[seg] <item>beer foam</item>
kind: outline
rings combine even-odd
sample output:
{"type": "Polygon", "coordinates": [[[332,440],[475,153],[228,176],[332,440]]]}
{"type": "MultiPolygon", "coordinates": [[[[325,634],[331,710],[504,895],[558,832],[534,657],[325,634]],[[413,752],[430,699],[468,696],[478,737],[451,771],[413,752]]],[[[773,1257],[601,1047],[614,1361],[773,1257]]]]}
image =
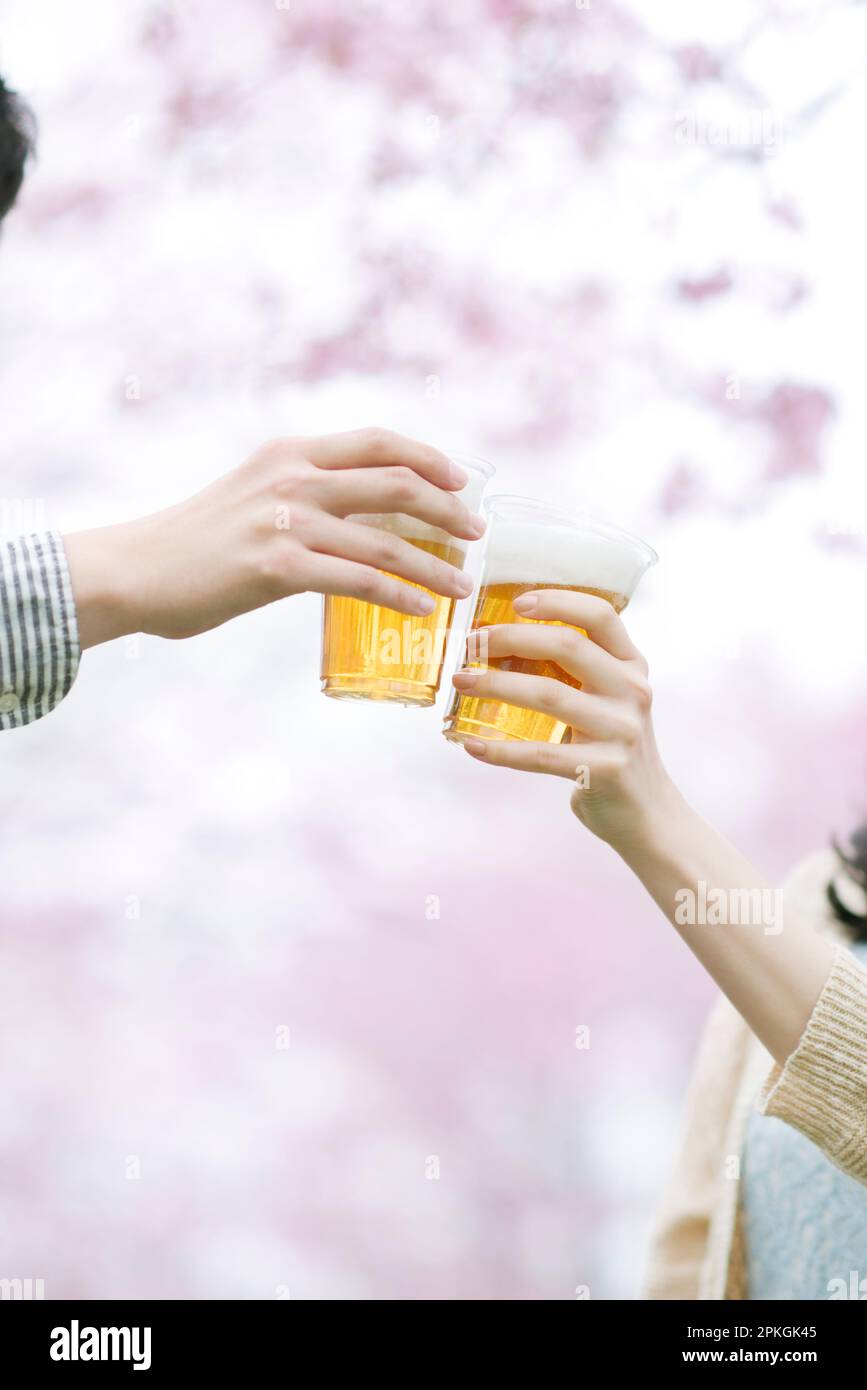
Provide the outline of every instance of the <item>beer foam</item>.
{"type": "Polygon", "coordinates": [[[543,587],[547,584],[599,589],[630,597],[648,562],[643,548],[593,530],[577,531],[565,526],[544,526],[526,522],[495,519],[485,557],[482,584],[487,585],[517,583],[543,587]]]}

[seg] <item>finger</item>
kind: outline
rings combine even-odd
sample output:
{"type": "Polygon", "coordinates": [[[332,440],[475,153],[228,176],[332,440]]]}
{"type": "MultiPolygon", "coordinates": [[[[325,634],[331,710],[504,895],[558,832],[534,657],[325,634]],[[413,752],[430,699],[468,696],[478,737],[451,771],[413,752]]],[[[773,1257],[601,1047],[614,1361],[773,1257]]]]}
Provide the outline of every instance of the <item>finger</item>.
{"type": "Polygon", "coordinates": [[[314,552],[355,561],[424,586],[441,595],[452,598],[465,598],[473,591],[473,580],[459,569],[391,532],[333,517],[318,511],[308,528],[305,543],[314,552]]]}
{"type": "Polygon", "coordinates": [[[322,490],[321,503],[329,512],[342,517],[361,514],[403,514],[416,518],[463,540],[477,540],[485,530],[485,521],[472,513],[456,494],[445,492],[402,464],[370,470],[353,469],[329,475],[327,487],[322,490]]]}
{"type": "Polygon", "coordinates": [[[591,743],[572,745],[469,738],[464,741],[465,751],[477,761],[524,771],[560,776],[575,783],[571,804],[575,810],[578,797],[593,788],[594,780],[600,775],[618,766],[617,756],[608,746],[591,743]]]}
{"type": "Polygon", "coordinates": [[[459,670],[452,678],[453,684],[460,694],[489,699],[542,713],[577,729],[586,737],[606,740],[627,732],[627,720],[613,700],[579,690],[553,678],[518,672],[507,672],[490,668],[483,670],[459,670]]]}
{"type": "Polygon", "coordinates": [[[318,555],[309,553],[308,589],[324,594],[350,597],[415,616],[428,616],[434,610],[436,601],[425,591],[383,574],[377,569],[339,557],[318,555]]]}
{"type": "Polygon", "coordinates": [[[614,657],[581,632],[569,627],[529,622],[510,624],[500,624],[482,628],[470,634],[472,660],[477,650],[481,661],[512,656],[554,663],[583,684],[602,694],[620,695],[627,692],[634,677],[631,667],[614,657]]]}
{"type": "Polygon", "coordinates": [[[408,468],[438,487],[454,490],[464,487],[468,480],[467,472],[440,451],[420,442],[385,429],[375,427],[349,431],[327,436],[306,438],[301,441],[307,458],[319,468],[337,470],[398,465],[408,468]]]}
{"type": "Polygon", "coordinates": [[[559,776],[575,781],[583,764],[578,746],[569,745],[469,738],[463,742],[467,753],[478,761],[519,770],[559,776]]]}
{"type": "Polygon", "coordinates": [[[553,589],[539,589],[519,596],[514,601],[515,611],[522,617],[530,617],[534,619],[559,621],[584,629],[596,644],[618,659],[629,660],[641,659],[639,651],[632,642],[620,617],[610,602],[598,596],[577,591],[553,589]]]}

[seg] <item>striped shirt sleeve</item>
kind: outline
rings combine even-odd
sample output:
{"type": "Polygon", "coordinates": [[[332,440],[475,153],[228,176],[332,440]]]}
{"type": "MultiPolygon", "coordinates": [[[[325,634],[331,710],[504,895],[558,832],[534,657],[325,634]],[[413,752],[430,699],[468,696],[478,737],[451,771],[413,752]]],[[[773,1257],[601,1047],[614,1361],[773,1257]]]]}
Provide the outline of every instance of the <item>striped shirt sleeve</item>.
{"type": "Polygon", "coordinates": [[[0,542],[0,730],[20,727],[49,713],[68,693],[77,674],[80,652],[76,612],[64,547],[60,533],[48,530],[0,542]]]}

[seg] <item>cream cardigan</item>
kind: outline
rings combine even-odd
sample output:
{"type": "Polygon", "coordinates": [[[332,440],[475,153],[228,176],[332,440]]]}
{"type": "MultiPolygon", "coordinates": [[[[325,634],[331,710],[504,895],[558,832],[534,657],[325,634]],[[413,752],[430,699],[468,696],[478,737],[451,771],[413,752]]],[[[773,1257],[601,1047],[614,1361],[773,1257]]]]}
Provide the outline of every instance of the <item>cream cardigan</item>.
{"type": "Polygon", "coordinates": [[[832,969],[798,1045],[782,1067],[776,1065],[729,1002],[722,997],[712,1011],[703,1034],[688,1095],[685,1138],[652,1241],[644,1297],[652,1299],[743,1299],[748,1297],[739,1196],[741,1154],[747,1120],[753,1107],[788,1122],[812,1140],[838,1167],[867,1185],[867,973],[844,946],[844,934],[826,901],[825,885],[839,867],[832,851],[819,852],[805,861],[783,882],[784,899],[841,942],[832,969]]]}

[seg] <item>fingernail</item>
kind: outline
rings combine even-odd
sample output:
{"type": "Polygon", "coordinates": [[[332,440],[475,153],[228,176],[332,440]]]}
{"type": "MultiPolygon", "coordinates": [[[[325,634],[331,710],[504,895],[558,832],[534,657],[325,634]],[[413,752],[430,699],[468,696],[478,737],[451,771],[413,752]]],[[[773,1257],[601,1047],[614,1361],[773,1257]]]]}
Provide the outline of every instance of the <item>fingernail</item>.
{"type": "Polygon", "coordinates": [[[487,747],[485,742],[479,739],[473,738],[469,738],[464,740],[463,746],[470,755],[477,758],[485,757],[487,752],[487,747]]]}
{"type": "Polygon", "coordinates": [[[449,475],[451,483],[457,487],[465,486],[469,480],[469,476],[464,469],[450,460],[449,465],[449,475]]]}
{"type": "Polygon", "coordinates": [[[471,688],[476,682],[479,676],[475,672],[463,670],[455,673],[452,678],[453,685],[459,689],[464,689],[471,688]]]}
{"type": "Polygon", "coordinates": [[[462,573],[461,572],[455,582],[455,587],[462,596],[466,597],[472,592],[474,585],[471,577],[462,573]]]}
{"type": "Polygon", "coordinates": [[[418,595],[417,602],[418,613],[426,615],[432,613],[436,605],[436,601],[434,597],[428,594],[424,593],[418,595]]]}
{"type": "Polygon", "coordinates": [[[469,525],[473,535],[477,538],[481,537],[484,533],[486,529],[486,522],[480,515],[471,515],[469,525]]]}
{"type": "Polygon", "coordinates": [[[516,597],[513,601],[513,607],[516,612],[521,613],[528,613],[534,611],[538,606],[538,596],[534,594],[524,594],[516,597]]]}

